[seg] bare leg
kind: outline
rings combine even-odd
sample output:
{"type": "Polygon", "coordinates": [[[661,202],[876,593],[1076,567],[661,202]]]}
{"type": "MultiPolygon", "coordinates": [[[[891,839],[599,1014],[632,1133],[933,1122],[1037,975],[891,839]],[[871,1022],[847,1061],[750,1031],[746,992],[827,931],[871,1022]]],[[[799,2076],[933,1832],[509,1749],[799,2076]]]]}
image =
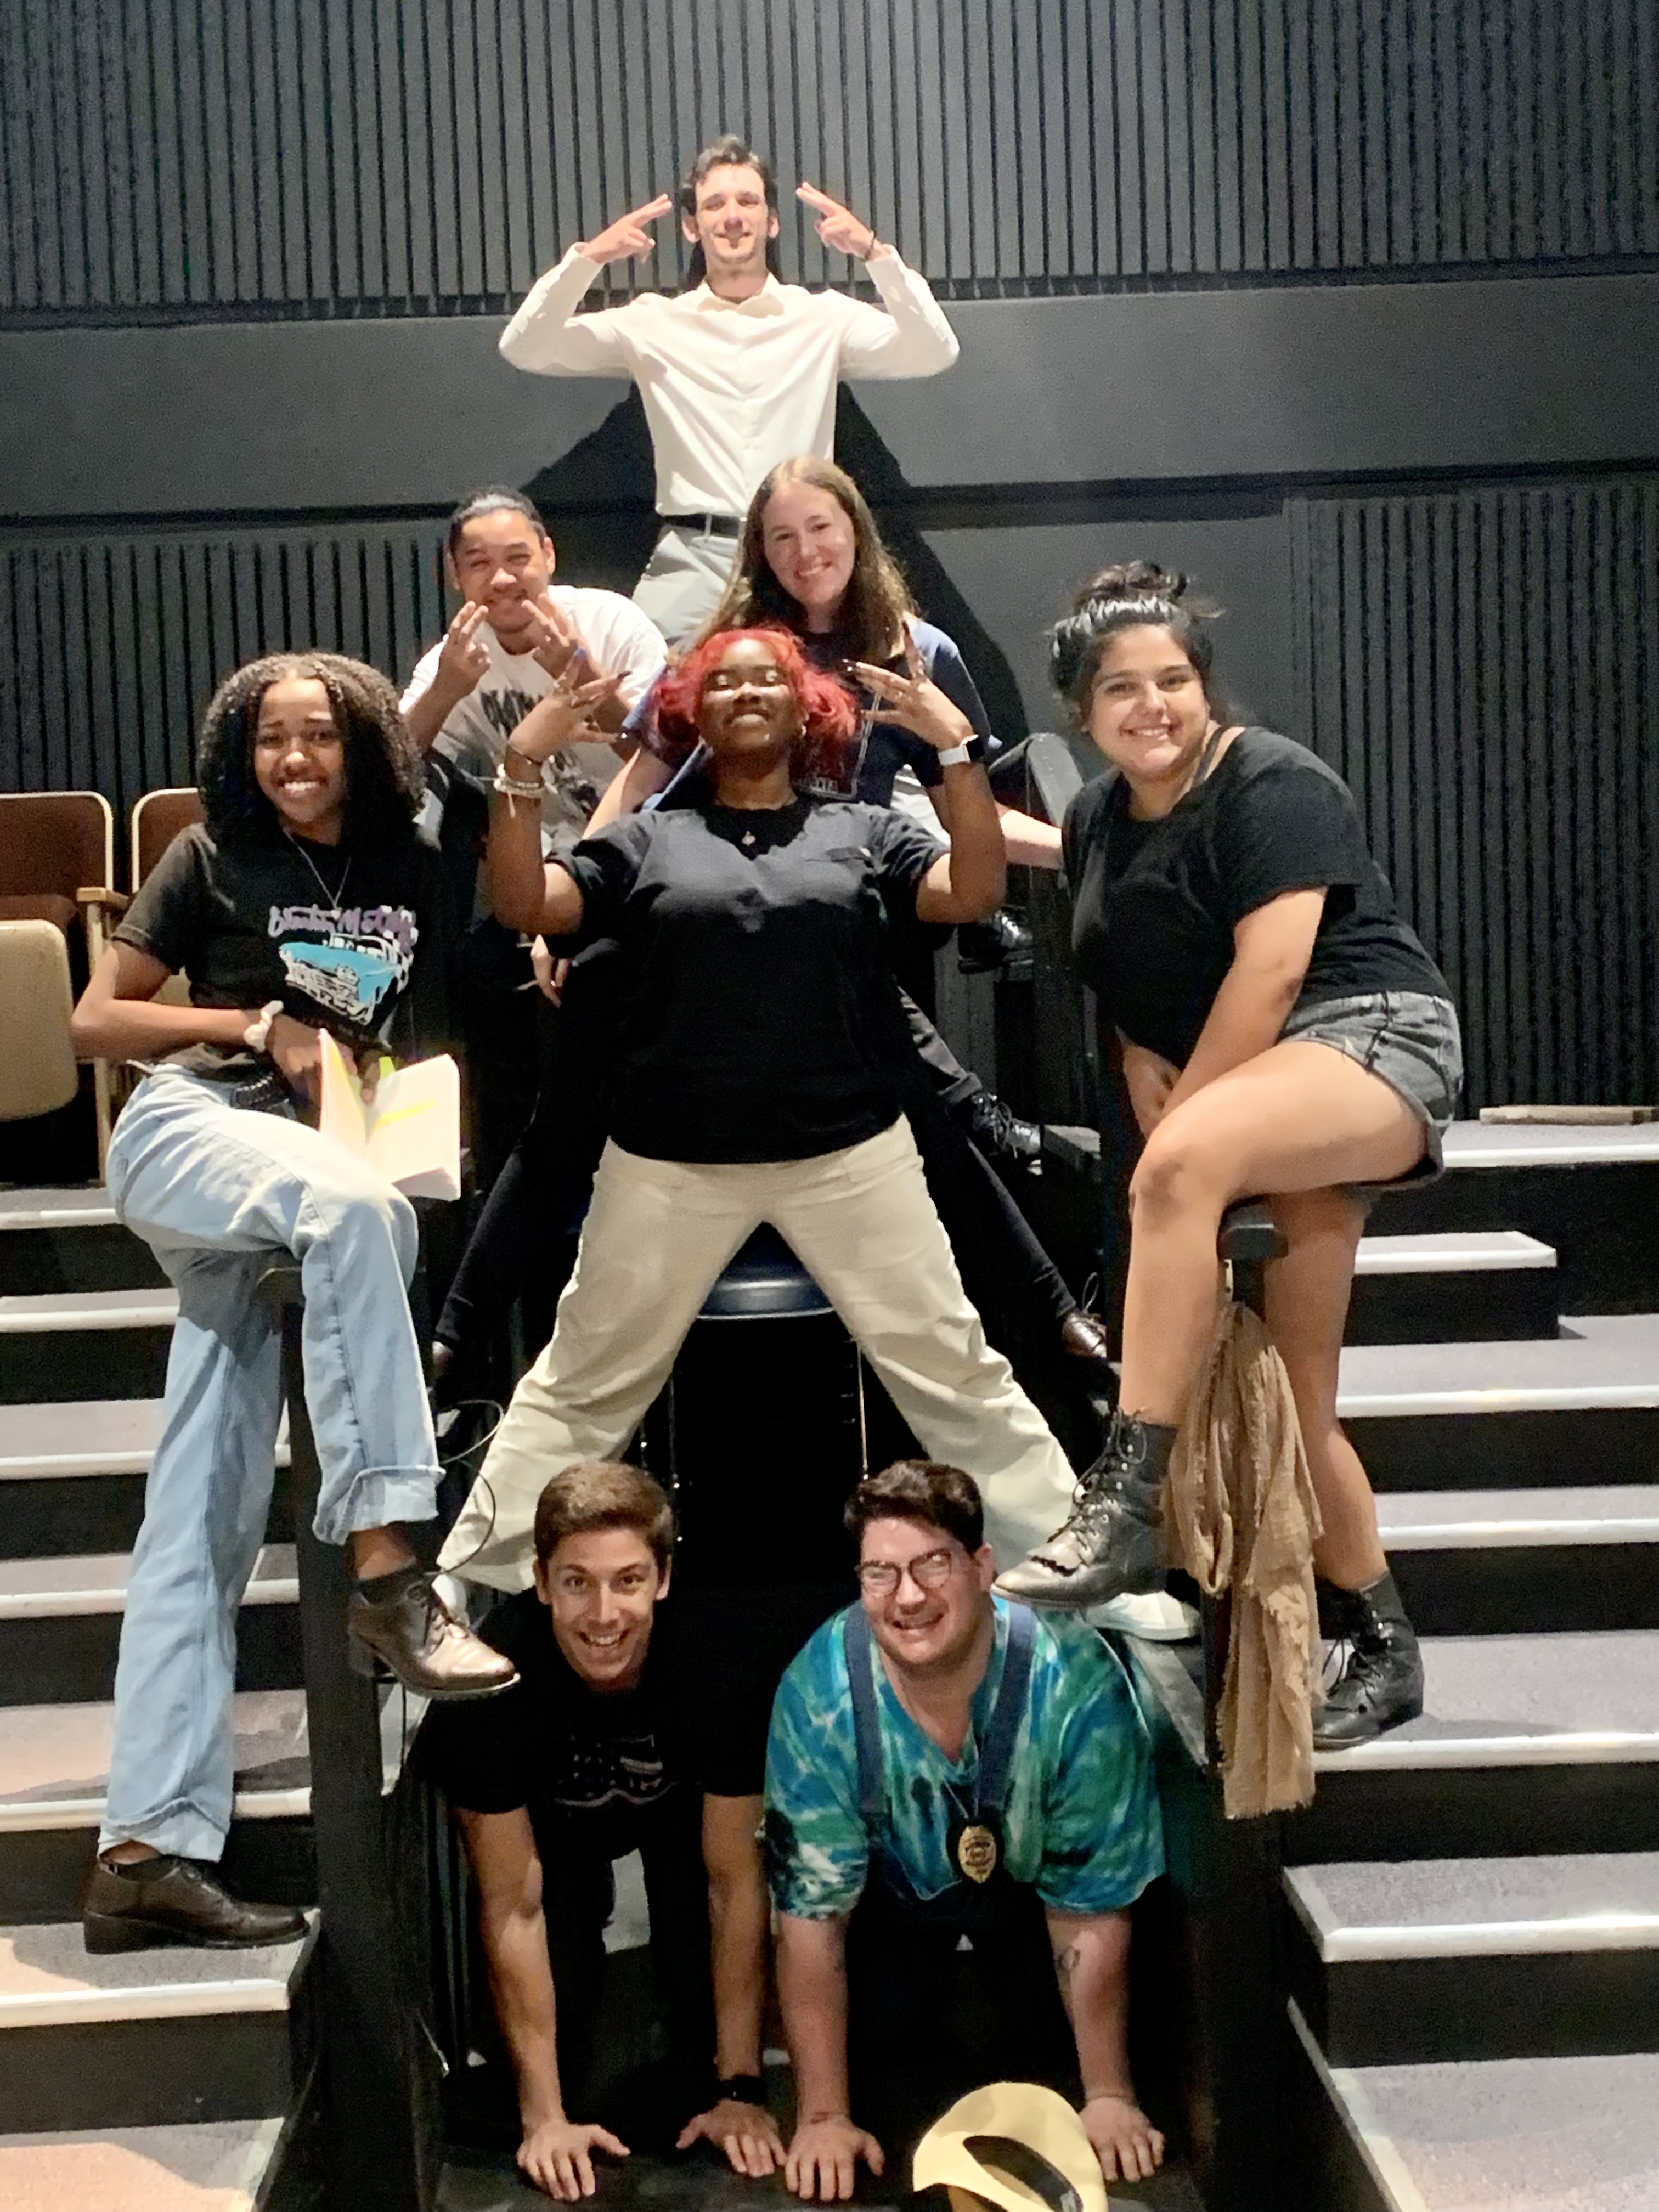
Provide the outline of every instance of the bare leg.
{"type": "Polygon", "coordinates": [[[998,1582],[1004,1595],[1075,1610],[1158,1587],[1165,1565],[1162,1522],[1162,1480],[1214,1324],[1218,1286],[1217,1232],[1224,1207],[1240,1196],[1318,1196],[1328,1211],[1298,1217],[1323,1231],[1281,1287],[1297,1366],[1316,1413],[1316,1449],[1331,1492],[1333,1534],[1323,1551],[1339,1575],[1381,1559],[1364,1470],[1334,1425],[1335,1371],[1358,1228],[1328,1218],[1334,1187],[1403,1175],[1422,1154],[1424,1126],[1397,1092],[1337,1050],[1316,1043],[1281,1043],[1204,1088],[1152,1128],[1131,1185],[1132,1232],[1119,1411],[1105,1451],[1091,1470],[1066,1526],[998,1582]]]}
{"type": "Polygon", "coordinates": [[[1291,1246],[1285,1257],[1267,1268],[1266,1281],[1267,1322],[1289,1375],[1324,1530],[1314,1553],[1316,1571],[1325,1580],[1349,1590],[1364,1588],[1387,1572],[1387,1560],[1378,1535],[1374,1498],[1362,1464],[1336,1418],[1339,1358],[1357,1248],[1364,1224],[1364,1207],[1343,1188],[1278,1195],[1273,1201],[1273,1216],[1291,1246]]]}
{"type": "Polygon", "coordinates": [[[1422,1123],[1397,1093],[1346,1055],[1318,1042],[1281,1042],[1199,1091],[1152,1130],[1131,1185],[1132,1243],[1125,1316],[1121,1403],[1126,1411],[1158,1425],[1178,1425],[1195,1380],[1213,1321],[1217,1285],[1216,1237],[1222,1212],[1237,1197],[1317,1192],[1352,1182],[1388,1180],[1407,1172],[1422,1154],[1426,1139],[1422,1123]]]}

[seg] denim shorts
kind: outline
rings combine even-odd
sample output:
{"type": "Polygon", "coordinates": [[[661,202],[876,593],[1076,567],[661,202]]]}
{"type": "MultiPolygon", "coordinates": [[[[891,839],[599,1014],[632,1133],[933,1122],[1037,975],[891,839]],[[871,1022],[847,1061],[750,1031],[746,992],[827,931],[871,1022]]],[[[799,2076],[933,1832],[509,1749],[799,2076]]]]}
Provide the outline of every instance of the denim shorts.
{"type": "MultiPolygon", "coordinates": [[[[1340,1050],[1389,1085],[1425,1123],[1428,1146],[1422,1162],[1399,1182],[1431,1180],[1443,1171],[1443,1135],[1455,1116],[1462,1085],[1462,1054],[1457,1013],[1449,1000],[1420,992],[1386,992],[1342,997],[1296,1008],[1283,1027],[1279,1041],[1318,1042],[1340,1050]]],[[[1367,1185],[1366,1190],[1392,1187],[1367,1185]]]]}

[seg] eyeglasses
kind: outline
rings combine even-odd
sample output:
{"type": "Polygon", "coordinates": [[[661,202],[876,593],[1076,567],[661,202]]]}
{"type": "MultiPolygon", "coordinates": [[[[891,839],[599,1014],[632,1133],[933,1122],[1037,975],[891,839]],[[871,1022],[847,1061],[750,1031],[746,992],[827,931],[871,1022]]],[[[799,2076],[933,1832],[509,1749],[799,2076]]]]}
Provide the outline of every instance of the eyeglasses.
{"type": "Polygon", "coordinates": [[[943,1586],[966,1556],[957,1547],[946,1547],[923,1553],[902,1565],[886,1561],[860,1563],[856,1571],[861,1590],[867,1595],[887,1596],[896,1592],[905,1573],[922,1590],[934,1590],[943,1586]]]}

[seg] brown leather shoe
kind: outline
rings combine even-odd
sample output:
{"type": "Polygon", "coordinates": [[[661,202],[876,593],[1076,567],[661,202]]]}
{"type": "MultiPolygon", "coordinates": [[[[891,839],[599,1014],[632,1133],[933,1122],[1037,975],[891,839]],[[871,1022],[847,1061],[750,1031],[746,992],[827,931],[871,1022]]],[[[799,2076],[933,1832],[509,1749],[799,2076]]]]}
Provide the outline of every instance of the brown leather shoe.
{"type": "Polygon", "coordinates": [[[1109,1339],[1105,1324],[1097,1316],[1079,1307],[1068,1314],[1060,1328],[1060,1346],[1066,1356],[1095,1369],[1103,1382],[1115,1382],[1111,1369],[1109,1339]]]}
{"type": "Polygon", "coordinates": [[[361,1673],[374,1674],[378,1662],[409,1688],[432,1700],[456,1700],[494,1695],[513,1686],[520,1678],[514,1664],[457,1620],[436,1594],[431,1576],[413,1569],[389,1595],[375,1599],[356,1589],[349,1597],[348,1625],[352,1666],[361,1673]]]}
{"type": "Polygon", "coordinates": [[[298,1909],[236,1899],[222,1887],[210,1863],[168,1853],[136,1863],[129,1871],[118,1872],[100,1859],[95,1863],[83,1907],[83,1939],[88,1954],[105,1954],[169,1944],[221,1948],[255,1948],[295,1939],[306,1932],[306,1916],[298,1909]]]}

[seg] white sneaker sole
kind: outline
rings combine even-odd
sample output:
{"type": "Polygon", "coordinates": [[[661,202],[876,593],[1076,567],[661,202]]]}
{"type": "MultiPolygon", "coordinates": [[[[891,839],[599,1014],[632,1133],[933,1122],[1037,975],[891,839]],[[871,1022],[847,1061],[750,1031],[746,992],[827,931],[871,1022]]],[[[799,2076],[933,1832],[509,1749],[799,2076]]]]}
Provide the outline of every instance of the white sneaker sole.
{"type": "Polygon", "coordinates": [[[1196,1609],[1164,1593],[1124,1596],[1083,1610],[1078,1617],[1097,1629],[1109,1629],[1151,1642],[1187,1642],[1200,1633],[1201,1620],[1196,1609]]]}

